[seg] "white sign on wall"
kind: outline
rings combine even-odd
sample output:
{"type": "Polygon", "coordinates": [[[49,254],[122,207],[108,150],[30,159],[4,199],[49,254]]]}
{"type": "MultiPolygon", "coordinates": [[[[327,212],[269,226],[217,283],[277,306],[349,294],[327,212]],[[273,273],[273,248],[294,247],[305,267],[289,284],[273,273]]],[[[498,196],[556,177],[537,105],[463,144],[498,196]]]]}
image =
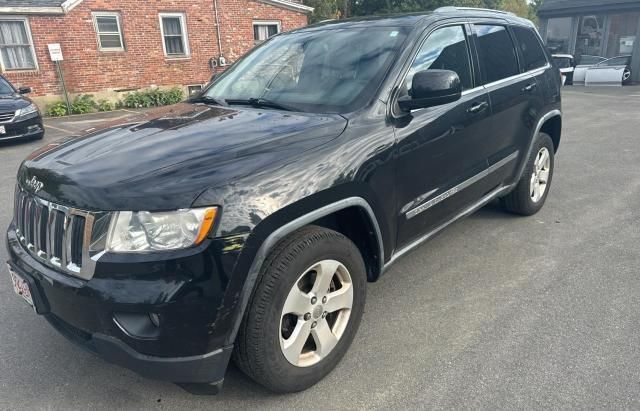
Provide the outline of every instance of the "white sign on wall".
{"type": "Polygon", "coordinates": [[[53,43],[55,44],[48,44],[48,47],[50,55],[52,61],[63,61],[63,56],[61,48],[61,45],[57,43],[53,43]]]}

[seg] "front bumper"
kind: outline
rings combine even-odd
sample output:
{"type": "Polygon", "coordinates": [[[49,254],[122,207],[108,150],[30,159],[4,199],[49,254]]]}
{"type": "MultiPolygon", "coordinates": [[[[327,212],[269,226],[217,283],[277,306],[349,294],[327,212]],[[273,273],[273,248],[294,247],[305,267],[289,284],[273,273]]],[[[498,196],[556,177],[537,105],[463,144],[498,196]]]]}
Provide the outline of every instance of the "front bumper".
{"type": "Polygon", "coordinates": [[[5,134],[0,134],[0,142],[5,141],[40,137],[44,135],[44,128],[41,116],[38,116],[19,121],[1,124],[5,126],[5,134]]]}
{"type": "Polygon", "coordinates": [[[113,258],[104,263],[98,262],[94,277],[88,281],[63,274],[43,265],[26,252],[10,227],[7,235],[8,263],[12,270],[29,282],[37,309],[55,328],[70,340],[110,362],[129,368],[146,377],[179,383],[222,383],[233,345],[225,344],[231,327],[218,327],[228,322],[228,312],[223,303],[227,289],[229,268],[238,253],[225,252],[226,240],[209,240],[207,246],[192,251],[191,255],[183,253],[179,256],[165,255],[165,260],[123,262],[113,258]],[[157,315],[160,324],[154,328],[149,319],[149,312],[157,315]]]}

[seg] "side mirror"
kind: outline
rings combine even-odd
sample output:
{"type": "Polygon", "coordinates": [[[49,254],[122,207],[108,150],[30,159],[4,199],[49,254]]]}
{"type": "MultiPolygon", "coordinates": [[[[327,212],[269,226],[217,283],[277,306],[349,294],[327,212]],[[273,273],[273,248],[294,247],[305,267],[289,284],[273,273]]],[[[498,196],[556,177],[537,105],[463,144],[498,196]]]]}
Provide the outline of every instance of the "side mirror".
{"type": "Polygon", "coordinates": [[[456,101],[461,98],[462,88],[460,80],[456,72],[446,70],[426,70],[415,73],[412,82],[410,96],[404,96],[398,99],[398,103],[401,109],[405,111],[409,111],[415,109],[430,107],[441,105],[456,101]]]}
{"type": "Polygon", "coordinates": [[[28,94],[32,92],[32,89],[29,87],[21,87],[18,89],[18,93],[21,94],[28,94]]]}

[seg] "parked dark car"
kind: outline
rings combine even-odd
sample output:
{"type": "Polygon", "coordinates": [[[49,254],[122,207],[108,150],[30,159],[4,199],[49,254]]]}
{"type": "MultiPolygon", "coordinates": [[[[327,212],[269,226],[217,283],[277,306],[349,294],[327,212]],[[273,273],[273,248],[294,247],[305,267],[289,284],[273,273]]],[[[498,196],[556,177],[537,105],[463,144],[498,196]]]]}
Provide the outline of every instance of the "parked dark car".
{"type": "Polygon", "coordinates": [[[27,87],[17,89],[5,78],[0,75],[0,142],[8,140],[27,139],[41,139],[44,135],[44,129],[40,112],[37,105],[24,95],[31,93],[31,89],[27,87]]]}
{"type": "MultiPolygon", "coordinates": [[[[272,37],[229,68],[197,98],[148,115],[146,121],[131,122],[44,147],[27,158],[18,170],[14,218],[8,231],[9,267],[15,290],[65,336],[112,362],[128,367],[145,376],[175,382],[192,391],[220,388],[231,357],[250,378],[277,392],[305,390],[328,374],[345,354],[356,333],[364,311],[366,283],[376,281],[391,264],[453,222],[498,198],[508,212],[528,216],[540,211],[548,195],[561,134],[560,76],[532,23],[508,13],[449,7],[425,14],[327,22],[272,37]]],[[[500,252],[487,258],[501,259],[500,252]]]]}

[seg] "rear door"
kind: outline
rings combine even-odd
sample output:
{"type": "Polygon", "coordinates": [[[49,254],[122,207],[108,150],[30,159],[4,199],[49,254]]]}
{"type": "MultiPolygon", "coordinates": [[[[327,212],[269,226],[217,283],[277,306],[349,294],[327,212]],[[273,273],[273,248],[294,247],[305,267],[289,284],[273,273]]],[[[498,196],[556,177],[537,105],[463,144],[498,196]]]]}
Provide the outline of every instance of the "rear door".
{"type": "Polygon", "coordinates": [[[539,94],[539,85],[532,73],[521,67],[514,37],[506,22],[498,21],[474,22],[474,39],[478,54],[480,70],[484,85],[488,93],[492,109],[492,117],[490,127],[490,137],[485,141],[491,152],[488,156],[488,164],[496,170],[487,177],[492,183],[497,185],[507,180],[514,174],[520,158],[526,154],[538,113],[537,104],[533,103],[532,96],[539,94]]]}
{"type": "Polygon", "coordinates": [[[439,106],[416,110],[399,118],[395,124],[398,157],[396,161],[398,209],[398,246],[403,246],[446,221],[468,203],[475,201],[487,190],[479,176],[487,169],[487,140],[489,136],[491,109],[487,93],[475,80],[473,51],[468,36],[470,27],[463,22],[449,24],[434,29],[426,37],[412,61],[409,71],[400,86],[400,95],[408,94],[413,76],[418,71],[440,69],[455,71],[461,80],[463,95],[459,101],[439,106]]]}

